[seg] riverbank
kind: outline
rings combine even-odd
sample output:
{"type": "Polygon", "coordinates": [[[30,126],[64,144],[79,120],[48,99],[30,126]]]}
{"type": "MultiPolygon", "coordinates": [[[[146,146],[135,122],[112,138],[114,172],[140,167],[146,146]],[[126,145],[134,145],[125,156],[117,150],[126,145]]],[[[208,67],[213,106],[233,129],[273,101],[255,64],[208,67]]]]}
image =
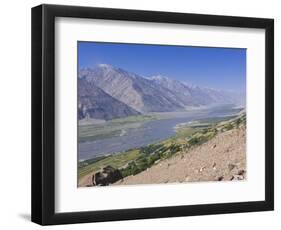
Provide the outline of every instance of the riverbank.
{"type": "Polygon", "coordinates": [[[115,185],[125,185],[148,184],[173,183],[193,182],[212,181],[221,181],[242,180],[246,179],[246,137],[245,139],[246,131],[244,126],[239,128],[235,128],[219,134],[215,137],[207,142],[188,151],[184,151],[180,154],[162,161],[150,168],[136,175],[129,176],[115,183],[115,185]]]}
{"type": "Polygon", "coordinates": [[[174,127],[178,125],[196,121],[203,123],[205,120],[208,123],[213,123],[234,117],[242,110],[240,109],[235,109],[230,105],[228,106],[219,106],[214,108],[206,109],[176,112],[147,114],[147,115],[132,116],[124,118],[110,120],[104,123],[83,125],[78,127],[78,142],[78,154],[79,161],[90,159],[106,155],[120,153],[132,149],[139,148],[143,146],[147,146],[151,144],[158,143],[171,137],[177,135],[174,127]]]}
{"type": "MultiPolygon", "coordinates": [[[[238,117],[229,119],[225,122],[226,118],[220,118],[223,120],[205,120],[201,122],[196,122],[178,125],[176,128],[176,135],[158,143],[139,148],[132,149],[122,153],[110,155],[84,161],[79,163],[78,172],[79,170],[79,182],[78,186],[84,187],[85,186],[92,186],[92,177],[94,173],[105,167],[110,166],[120,171],[125,182],[127,177],[134,175],[140,174],[146,170],[149,170],[159,163],[171,158],[171,157],[184,154],[191,151],[192,148],[198,147],[224,132],[240,128],[244,125],[245,126],[246,115],[241,113],[238,117]]],[[[149,183],[148,181],[143,183],[149,183]]]]}

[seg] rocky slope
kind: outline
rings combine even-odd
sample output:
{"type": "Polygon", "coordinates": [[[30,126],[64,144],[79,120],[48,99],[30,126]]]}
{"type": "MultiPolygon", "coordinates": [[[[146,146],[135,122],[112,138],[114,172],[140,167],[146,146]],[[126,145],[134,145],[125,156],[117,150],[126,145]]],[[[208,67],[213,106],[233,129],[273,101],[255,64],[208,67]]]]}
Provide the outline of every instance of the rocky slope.
{"type": "Polygon", "coordinates": [[[78,87],[79,85],[78,94],[79,101],[78,108],[78,116],[79,120],[86,118],[93,118],[98,119],[109,120],[115,118],[120,118],[140,114],[140,113],[123,103],[112,97],[96,86],[88,82],[84,79],[78,79],[78,87]]]}
{"type": "Polygon", "coordinates": [[[115,185],[124,185],[147,184],[164,183],[187,182],[214,181],[219,181],[242,180],[246,178],[246,133],[245,126],[236,128],[220,133],[212,139],[205,143],[192,149],[187,152],[182,152],[168,159],[161,161],[149,168],[147,170],[133,176],[129,176],[115,183],[115,185]]]}
{"type": "Polygon", "coordinates": [[[105,65],[101,65],[94,69],[80,70],[80,77],[86,79],[87,82],[92,83],[103,90],[108,94],[118,100],[129,106],[135,110],[142,113],[151,112],[156,112],[173,111],[178,110],[183,108],[183,105],[178,102],[176,98],[174,98],[172,93],[164,89],[153,84],[148,80],[135,74],[128,72],[119,68],[115,68],[111,66],[105,65]]]}
{"type": "Polygon", "coordinates": [[[167,89],[172,91],[177,99],[181,101],[185,106],[195,106],[215,104],[230,104],[235,103],[235,101],[233,97],[231,97],[230,93],[209,88],[204,88],[197,86],[190,86],[186,84],[176,80],[170,79],[166,77],[158,75],[159,76],[155,76],[151,77],[151,81],[160,86],[167,89]]]}

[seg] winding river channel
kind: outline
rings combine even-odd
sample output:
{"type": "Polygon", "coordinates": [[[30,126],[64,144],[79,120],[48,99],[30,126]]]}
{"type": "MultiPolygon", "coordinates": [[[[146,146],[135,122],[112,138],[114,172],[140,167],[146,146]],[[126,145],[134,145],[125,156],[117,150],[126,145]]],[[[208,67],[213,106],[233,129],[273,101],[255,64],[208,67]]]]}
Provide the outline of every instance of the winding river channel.
{"type": "Polygon", "coordinates": [[[205,119],[215,118],[229,116],[233,115],[242,109],[237,109],[230,106],[225,106],[223,107],[216,107],[209,109],[199,110],[195,110],[191,112],[187,112],[177,113],[168,118],[162,119],[143,122],[141,123],[135,128],[122,129],[119,135],[106,138],[97,139],[93,141],[89,142],[85,142],[79,143],[78,147],[79,151],[79,161],[97,157],[98,156],[106,155],[120,152],[139,147],[144,146],[164,140],[175,135],[176,134],[175,127],[177,125],[183,123],[205,119]]]}

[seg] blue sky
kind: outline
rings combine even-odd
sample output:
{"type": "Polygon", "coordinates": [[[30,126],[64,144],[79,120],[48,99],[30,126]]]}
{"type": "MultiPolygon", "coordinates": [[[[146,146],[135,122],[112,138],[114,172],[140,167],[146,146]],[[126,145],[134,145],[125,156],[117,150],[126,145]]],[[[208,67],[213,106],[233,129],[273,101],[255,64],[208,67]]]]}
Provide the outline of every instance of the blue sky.
{"type": "Polygon", "coordinates": [[[78,56],[79,68],[93,68],[100,64],[107,64],[124,69],[130,72],[133,72],[139,75],[149,77],[155,75],[162,75],[174,79],[200,86],[228,90],[234,90],[238,92],[245,92],[246,82],[246,49],[218,48],[180,46],[153,45],[133,44],[108,43],[86,42],[78,42],[78,56]]]}

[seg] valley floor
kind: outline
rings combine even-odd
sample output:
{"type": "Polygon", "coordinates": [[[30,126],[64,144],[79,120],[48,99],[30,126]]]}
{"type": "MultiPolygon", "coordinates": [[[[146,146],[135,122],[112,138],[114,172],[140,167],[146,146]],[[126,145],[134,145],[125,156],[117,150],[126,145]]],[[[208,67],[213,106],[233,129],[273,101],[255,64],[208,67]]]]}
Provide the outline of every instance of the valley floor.
{"type": "Polygon", "coordinates": [[[176,126],[176,135],[161,142],[143,147],[129,150],[122,153],[105,156],[84,161],[79,163],[79,178],[78,187],[93,186],[92,176],[97,173],[101,173],[105,179],[97,185],[120,185],[153,184],[164,183],[214,181],[219,181],[242,180],[246,179],[246,114],[242,112],[234,118],[230,118],[225,121],[222,117],[220,121],[211,120],[207,123],[203,121],[190,124],[183,123],[176,126]],[[115,179],[111,177],[107,177],[108,174],[102,171],[109,166],[122,176],[115,179]]]}
{"type": "Polygon", "coordinates": [[[183,182],[215,181],[242,180],[246,178],[246,133],[245,126],[240,126],[239,128],[235,128],[218,134],[212,139],[202,144],[191,149],[187,152],[183,152],[165,160],[161,161],[157,164],[138,174],[129,176],[115,183],[115,185],[125,185],[148,184],[183,182]]]}

